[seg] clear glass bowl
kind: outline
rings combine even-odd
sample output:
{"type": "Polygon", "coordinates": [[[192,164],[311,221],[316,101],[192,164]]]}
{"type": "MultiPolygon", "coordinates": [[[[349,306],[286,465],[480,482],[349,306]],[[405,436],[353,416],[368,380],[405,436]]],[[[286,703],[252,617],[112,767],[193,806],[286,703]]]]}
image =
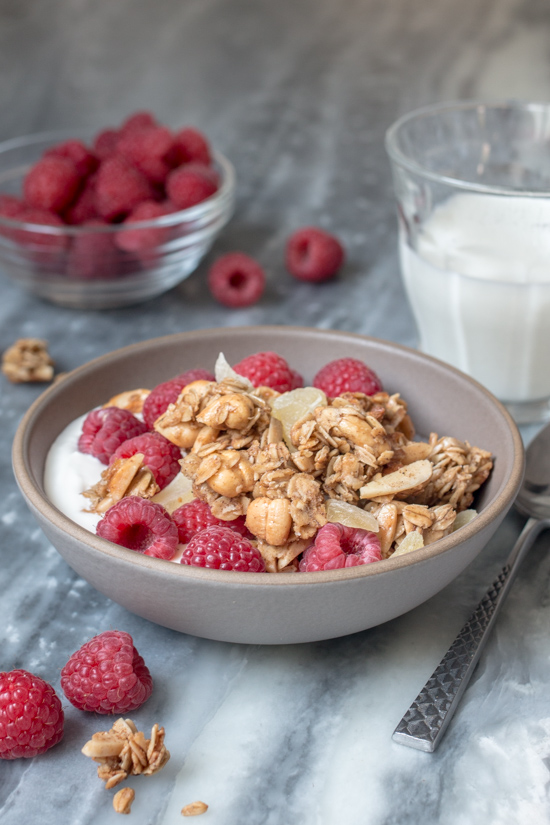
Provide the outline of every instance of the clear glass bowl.
{"type": "MultiPolygon", "coordinates": [[[[232,214],[234,205],[235,173],[232,164],[219,153],[214,153],[214,165],[220,179],[220,186],[215,194],[194,207],[154,219],[123,225],[139,232],[161,229],[162,242],[138,252],[129,252],[117,247],[115,240],[122,227],[119,223],[97,227],[75,226],[57,227],[26,223],[0,216],[0,269],[25,289],[56,304],[73,308],[90,309],[114,308],[141,302],[169,290],[192,273],[232,214]]],[[[49,147],[71,138],[78,138],[90,144],[93,134],[76,134],[73,130],[30,135],[0,143],[0,193],[21,197],[23,179],[28,170],[49,147]]]]}

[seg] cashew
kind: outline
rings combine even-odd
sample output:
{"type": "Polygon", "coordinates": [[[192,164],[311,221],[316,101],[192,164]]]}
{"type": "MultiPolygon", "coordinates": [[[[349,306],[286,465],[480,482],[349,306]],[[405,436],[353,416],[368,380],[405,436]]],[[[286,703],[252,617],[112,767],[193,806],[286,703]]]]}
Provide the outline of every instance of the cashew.
{"type": "Polygon", "coordinates": [[[286,544],[292,527],[292,518],[290,512],[290,503],[288,499],[270,499],[266,497],[261,497],[250,502],[246,517],[246,525],[253,534],[271,545],[278,546],[286,544]]]}

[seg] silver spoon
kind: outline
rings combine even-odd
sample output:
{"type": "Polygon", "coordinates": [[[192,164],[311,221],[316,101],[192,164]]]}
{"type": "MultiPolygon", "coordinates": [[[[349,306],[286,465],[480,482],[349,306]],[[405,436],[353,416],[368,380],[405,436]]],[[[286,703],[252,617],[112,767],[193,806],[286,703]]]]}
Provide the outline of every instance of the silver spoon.
{"type": "Polygon", "coordinates": [[[515,504],[520,513],[529,517],[505,564],[473,613],[461,630],[426,684],[409,708],[397,726],[392,737],[398,743],[431,753],[437,748],[467,686],[492,629],[501,606],[514,580],[521,563],[540,532],[550,526],[550,424],[547,424],[530,444],[526,453],[526,470],[524,480],[515,504]]]}

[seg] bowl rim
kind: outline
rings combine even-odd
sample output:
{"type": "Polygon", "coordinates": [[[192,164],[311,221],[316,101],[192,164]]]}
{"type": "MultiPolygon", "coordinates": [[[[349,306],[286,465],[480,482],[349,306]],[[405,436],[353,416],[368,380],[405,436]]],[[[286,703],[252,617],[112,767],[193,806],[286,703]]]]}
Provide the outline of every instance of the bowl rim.
{"type": "Polygon", "coordinates": [[[450,552],[489,526],[492,521],[512,506],[524,474],[524,446],[519,430],[507,409],[480,383],[440,360],[403,345],[361,334],[338,330],[320,330],[316,328],[296,326],[270,325],[202,329],[170,334],[131,344],[96,357],[60,377],[33,402],[18,425],[12,447],[12,461],[14,474],[21,491],[31,506],[56,529],[83,543],[94,553],[128,565],[186,579],[206,580],[217,585],[240,587],[254,585],[265,587],[294,586],[321,586],[330,582],[343,584],[347,581],[380,575],[412,565],[420,565],[437,556],[450,552]],[[178,341],[184,344],[200,335],[205,338],[238,333],[270,335],[270,333],[282,334],[281,331],[306,335],[313,332],[331,337],[344,335],[349,338],[369,342],[386,351],[399,352],[416,357],[444,368],[462,380],[473,385],[489,399],[506,423],[512,439],[513,453],[512,470],[493,500],[470,522],[455,532],[410,554],[387,559],[382,562],[328,571],[320,571],[288,576],[213,570],[184,565],[143,555],[105,540],[72,521],[52,504],[43,492],[27,464],[30,430],[35,427],[43,409],[59,390],[114,360],[155,347],[161,348],[168,343],[178,341]]]}
{"type": "Polygon", "coordinates": [[[495,100],[470,99],[472,100],[459,100],[443,101],[419,107],[401,116],[388,127],[385,136],[385,149],[391,161],[411,173],[436,183],[445,184],[456,189],[471,191],[486,194],[506,195],[512,197],[548,198],[550,190],[538,190],[516,189],[504,186],[484,184],[431,171],[421,163],[414,160],[399,147],[398,136],[400,130],[410,122],[442,113],[462,111],[477,111],[498,110],[543,112],[548,116],[550,112],[550,103],[541,101],[530,101],[511,99],[495,100]]]}
{"type": "MultiPolygon", "coordinates": [[[[177,226],[181,223],[194,221],[215,210],[217,206],[233,196],[236,183],[236,173],[233,165],[226,156],[214,149],[212,153],[213,158],[222,171],[221,185],[215,193],[194,206],[152,219],[99,226],[88,226],[70,225],[54,226],[43,224],[37,224],[6,217],[0,215],[0,225],[12,229],[22,230],[49,235],[66,237],[96,234],[113,234],[128,229],[142,229],[177,226]]],[[[47,141],[52,143],[68,139],[84,139],[96,133],[84,130],[56,130],[26,135],[0,142],[0,156],[11,150],[47,141]]]]}

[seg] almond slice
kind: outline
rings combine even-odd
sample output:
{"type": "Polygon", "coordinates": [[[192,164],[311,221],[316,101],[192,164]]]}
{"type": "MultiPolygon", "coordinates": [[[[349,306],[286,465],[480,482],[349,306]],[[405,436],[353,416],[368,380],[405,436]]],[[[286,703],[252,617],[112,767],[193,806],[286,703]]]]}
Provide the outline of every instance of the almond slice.
{"type": "Polygon", "coordinates": [[[433,467],[430,461],[425,459],[417,461],[389,474],[373,480],[360,489],[360,497],[364,499],[373,499],[378,497],[397,494],[414,488],[428,481],[432,475],[433,467]]]}
{"type": "Polygon", "coordinates": [[[426,459],[432,451],[433,446],[426,442],[410,442],[401,448],[403,456],[403,462],[406,466],[416,461],[426,459]]]}

